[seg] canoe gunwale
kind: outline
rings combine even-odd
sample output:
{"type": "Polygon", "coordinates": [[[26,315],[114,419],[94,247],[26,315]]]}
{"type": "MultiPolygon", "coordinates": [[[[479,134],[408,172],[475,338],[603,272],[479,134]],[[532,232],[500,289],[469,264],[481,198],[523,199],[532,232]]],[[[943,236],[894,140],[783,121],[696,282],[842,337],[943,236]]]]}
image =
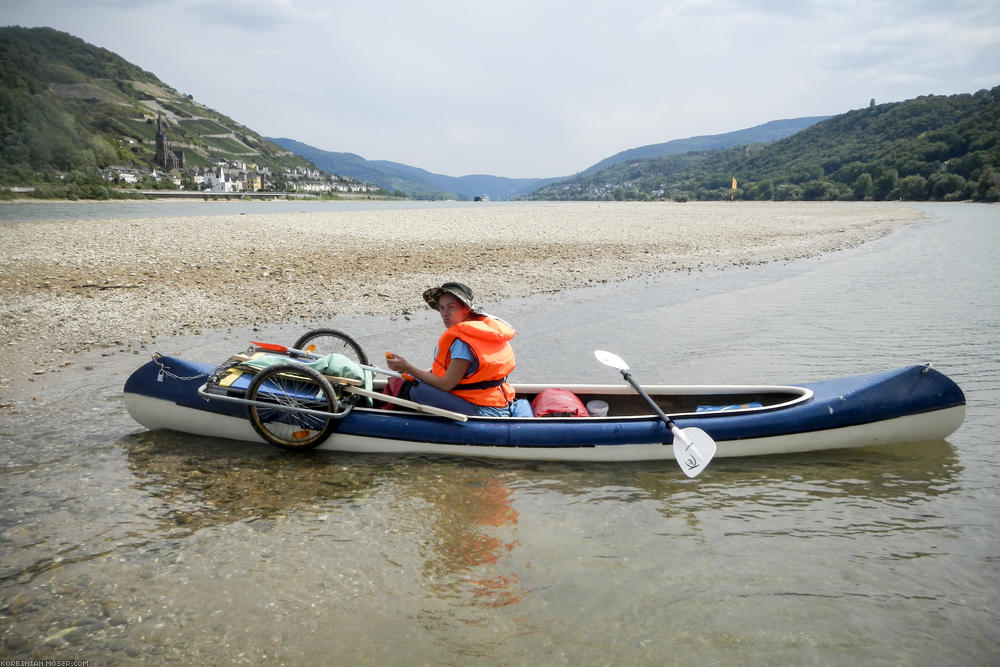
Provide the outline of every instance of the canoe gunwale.
{"type": "MultiPolygon", "coordinates": [[[[653,398],[682,397],[704,397],[714,399],[737,396],[743,399],[759,399],[763,396],[788,395],[792,397],[787,400],[758,406],[699,411],[683,410],[664,410],[671,418],[702,417],[707,418],[783,410],[808,401],[814,396],[813,390],[805,387],[785,385],[665,385],[643,385],[644,390],[653,398]]],[[[634,390],[627,385],[611,384],[582,384],[518,383],[514,385],[517,396],[535,395],[546,389],[559,388],[571,391],[583,401],[616,397],[636,397],[634,390]]],[[[602,416],[572,417],[496,417],[472,415],[467,419],[484,422],[534,421],[540,419],[551,421],[563,419],[606,422],[659,419],[654,413],[648,410],[629,414],[610,414],[602,416]]],[[[277,406],[250,400],[244,397],[209,390],[209,382],[197,387],[196,394],[207,401],[217,400],[239,405],[275,408],[321,417],[331,414],[318,410],[277,406]]],[[[370,413],[412,417],[414,412],[398,409],[388,410],[377,407],[356,406],[354,410],[370,413]]]]}
{"type": "MultiPolygon", "coordinates": [[[[815,394],[811,388],[789,385],[644,385],[643,389],[654,398],[672,396],[741,396],[746,397],[764,394],[789,394],[794,396],[787,401],[762,406],[710,411],[665,411],[672,418],[684,418],[688,417],[709,418],[783,410],[811,400],[815,394]]],[[[634,389],[625,385],[597,384],[567,384],[519,383],[514,385],[517,396],[534,395],[547,388],[562,388],[571,391],[583,401],[615,396],[635,397],[634,389]]],[[[654,413],[649,411],[635,414],[611,414],[604,416],[570,417],[502,417],[470,416],[468,420],[481,422],[500,421],[507,423],[511,421],[556,421],[560,420],[605,422],[660,419],[654,413]]],[[[372,407],[355,407],[356,411],[384,414],[390,414],[394,412],[372,407]]]]}
{"type": "MultiPolygon", "coordinates": [[[[762,395],[787,394],[794,396],[786,401],[754,407],[709,411],[665,411],[671,418],[695,416],[699,418],[780,410],[811,400],[815,394],[811,388],[789,385],[664,385],[643,385],[643,390],[655,398],[673,396],[695,396],[718,397],[727,396],[758,397],[762,395]]],[[[627,385],[585,384],[532,384],[519,383],[514,386],[518,395],[534,394],[543,389],[551,387],[560,387],[570,390],[583,400],[605,396],[636,396],[634,390],[627,385]]],[[[606,419],[642,419],[659,418],[650,411],[636,414],[610,415],[603,417],[588,417],[595,420],[606,419]]]]}

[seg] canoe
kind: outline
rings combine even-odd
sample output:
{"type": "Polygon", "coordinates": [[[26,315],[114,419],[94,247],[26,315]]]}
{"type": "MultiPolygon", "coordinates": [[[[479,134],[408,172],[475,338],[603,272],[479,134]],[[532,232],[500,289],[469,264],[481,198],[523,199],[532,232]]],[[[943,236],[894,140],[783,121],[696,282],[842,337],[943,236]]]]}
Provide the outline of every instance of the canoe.
{"type": "MultiPolygon", "coordinates": [[[[780,454],[919,441],[939,441],[954,432],[964,420],[966,399],[956,383],[927,364],[830,380],[784,385],[651,385],[642,387],[680,428],[701,428],[717,442],[717,458],[780,454]]],[[[357,406],[329,422],[331,431],[315,444],[319,449],[370,453],[456,455],[493,458],[580,461],[632,461],[673,459],[672,433],[632,388],[623,384],[515,384],[518,396],[530,399],[551,386],[570,390],[585,403],[597,399],[608,403],[607,416],[557,417],[454,418],[404,409],[357,406]]],[[[219,366],[154,354],[154,359],[137,369],[127,380],[123,391],[127,410],[134,420],[149,429],[168,429],[213,438],[266,442],[248,415],[254,401],[246,398],[252,376],[237,377],[220,389],[219,366]]],[[[322,407],[303,410],[320,418],[328,412],[322,407]]]]}

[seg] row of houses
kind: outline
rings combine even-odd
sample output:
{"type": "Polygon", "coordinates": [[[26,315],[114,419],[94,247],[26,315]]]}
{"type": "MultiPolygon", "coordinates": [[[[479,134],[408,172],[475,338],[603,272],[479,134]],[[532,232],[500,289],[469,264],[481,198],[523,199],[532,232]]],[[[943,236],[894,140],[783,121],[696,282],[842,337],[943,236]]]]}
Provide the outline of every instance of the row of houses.
{"type": "Polygon", "coordinates": [[[182,189],[193,184],[194,189],[215,192],[250,192],[263,190],[265,186],[264,174],[260,171],[248,171],[235,169],[220,164],[213,168],[176,169],[168,171],[155,168],[151,169],[120,166],[108,166],[100,172],[104,178],[117,184],[130,185],[137,184],[148,178],[158,181],[170,179],[177,188],[182,189]]]}
{"type": "Polygon", "coordinates": [[[381,190],[380,186],[354,181],[334,181],[339,177],[333,176],[330,180],[322,181],[305,181],[299,182],[288,180],[288,190],[300,192],[327,193],[375,193],[381,190]]]}
{"type": "MultiPolygon", "coordinates": [[[[130,185],[137,184],[148,177],[157,180],[170,179],[178,189],[191,188],[216,193],[232,193],[255,192],[274,189],[270,171],[266,166],[260,167],[249,163],[227,161],[218,163],[213,167],[165,171],[161,170],[118,166],[111,166],[102,170],[102,177],[117,184],[130,185]]],[[[380,186],[368,184],[334,175],[326,176],[317,170],[297,168],[284,174],[288,191],[315,193],[366,193],[380,191],[380,186]]]]}

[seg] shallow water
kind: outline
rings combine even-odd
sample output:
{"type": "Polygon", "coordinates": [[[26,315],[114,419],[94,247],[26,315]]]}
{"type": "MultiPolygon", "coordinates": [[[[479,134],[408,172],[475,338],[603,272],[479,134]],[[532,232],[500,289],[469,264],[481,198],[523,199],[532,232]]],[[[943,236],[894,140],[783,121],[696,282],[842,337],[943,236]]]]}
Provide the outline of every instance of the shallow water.
{"type": "MultiPolygon", "coordinates": [[[[88,659],[103,664],[174,660],[182,663],[505,664],[822,663],[989,664],[997,655],[1000,590],[998,439],[1000,284],[1000,207],[965,205],[925,206],[931,218],[856,250],[812,260],[709,274],[697,272],[509,302],[490,308],[519,327],[517,380],[617,381],[613,372],[592,360],[595,346],[624,356],[640,381],[789,383],[929,361],[961,384],[969,400],[968,420],[948,441],[803,455],[714,461],[699,479],[687,480],[672,462],[610,465],[502,462],[424,457],[397,458],[326,453],[292,455],[261,446],[142,431],[125,414],[120,391],[126,375],[148,357],[123,352],[82,356],[58,373],[37,377],[35,398],[0,413],[0,554],[0,656],[88,659]]],[[[440,326],[429,311],[407,319],[350,318],[328,323],[354,333],[373,357],[386,348],[418,358],[432,347],[440,326]]],[[[240,348],[250,336],[290,343],[301,330],[278,327],[262,333],[231,329],[215,337],[160,340],[157,351],[211,360],[240,348]]]]}

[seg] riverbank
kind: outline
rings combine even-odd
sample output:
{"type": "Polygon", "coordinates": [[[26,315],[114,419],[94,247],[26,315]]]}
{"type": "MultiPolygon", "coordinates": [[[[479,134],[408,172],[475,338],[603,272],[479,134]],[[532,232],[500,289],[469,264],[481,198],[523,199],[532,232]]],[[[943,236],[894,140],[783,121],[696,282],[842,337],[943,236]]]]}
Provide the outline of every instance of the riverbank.
{"type": "Polygon", "coordinates": [[[898,205],[853,203],[738,203],[547,203],[453,209],[445,208],[114,219],[79,222],[17,222],[0,226],[0,291],[0,328],[6,364],[0,374],[0,394],[10,397],[38,376],[57,371],[72,354],[101,348],[140,349],[161,337],[239,326],[292,322],[329,322],[344,314],[409,316],[418,307],[421,290],[452,278],[472,285],[480,302],[489,305],[508,298],[589,286],[671,271],[692,271],[790,260],[853,247],[923,216],[918,210],[898,205]]]}

